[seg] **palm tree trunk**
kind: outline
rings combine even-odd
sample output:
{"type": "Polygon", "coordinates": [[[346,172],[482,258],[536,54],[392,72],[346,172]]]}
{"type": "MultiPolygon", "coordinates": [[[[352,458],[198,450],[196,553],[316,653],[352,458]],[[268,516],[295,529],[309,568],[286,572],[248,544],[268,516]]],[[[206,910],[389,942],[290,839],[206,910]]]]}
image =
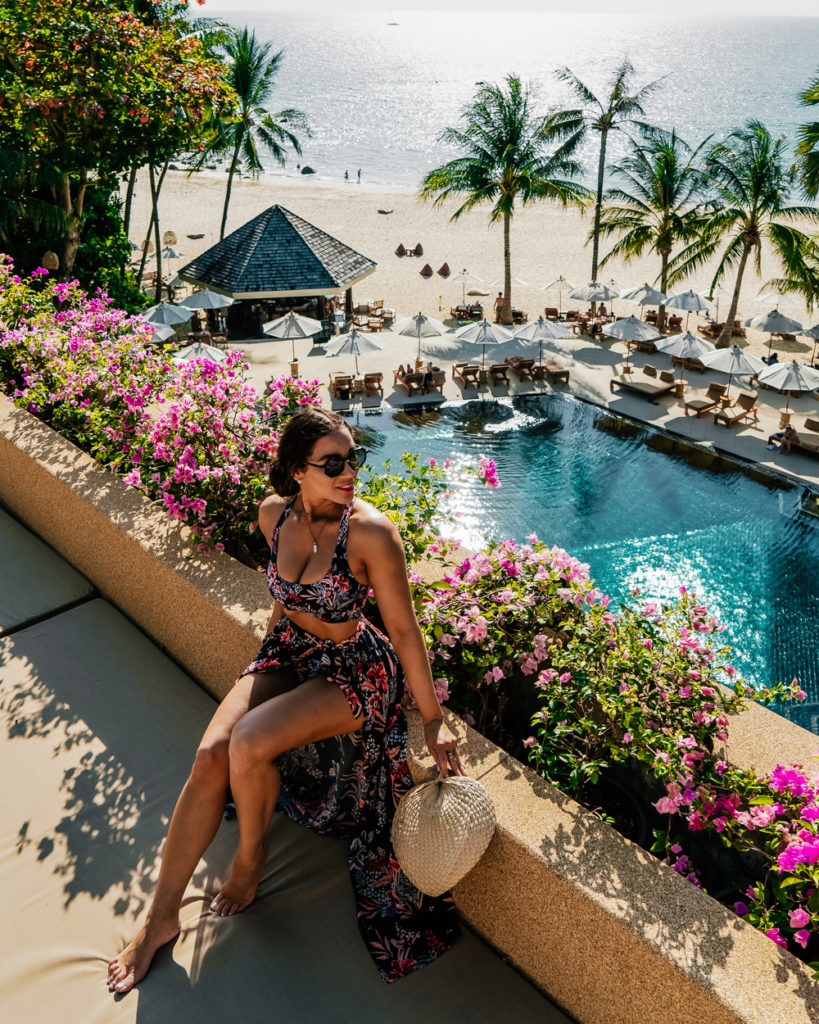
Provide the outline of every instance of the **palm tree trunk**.
{"type": "Polygon", "coordinates": [[[137,166],[135,163],[131,168],[129,175],[123,216],[123,230],[126,236],[129,234],[132,200],[136,182],[137,170],[137,166]]]}
{"type": "MultiPolygon", "coordinates": [[[[660,253],[661,259],[660,290],[664,295],[666,290],[668,271],[669,252],[663,251],[660,253]]],[[[666,308],[664,304],[661,304],[658,309],[657,321],[656,325],[657,329],[661,331],[664,325],[666,308]]]]}
{"type": "Polygon", "coordinates": [[[505,212],[503,221],[504,243],[504,298],[500,316],[501,325],[511,324],[513,320],[511,300],[511,254],[510,241],[511,213],[505,212]]]}
{"type": "Polygon", "coordinates": [[[752,246],[746,242],[743,246],[743,249],[737,272],[737,276],[730,306],[723,329],[716,342],[716,348],[727,348],[731,343],[733,325],[736,314],[743,275],[752,246]]]}
{"type": "MultiPolygon", "coordinates": [[[[592,256],[591,281],[597,281],[599,250],[600,224],[603,192],[607,138],[607,129],[602,129],[601,134],[601,141],[598,168],[597,192],[594,218],[593,235],[593,249],[592,256]]],[[[592,303],[592,316],[596,311],[596,303],[592,303]]]]}
{"type": "Polygon", "coordinates": [[[236,169],[238,161],[238,156],[243,136],[243,131],[239,129],[232,157],[228,175],[222,221],[220,229],[220,241],[224,239],[224,235],[232,186],[232,179],[236,169]]]}

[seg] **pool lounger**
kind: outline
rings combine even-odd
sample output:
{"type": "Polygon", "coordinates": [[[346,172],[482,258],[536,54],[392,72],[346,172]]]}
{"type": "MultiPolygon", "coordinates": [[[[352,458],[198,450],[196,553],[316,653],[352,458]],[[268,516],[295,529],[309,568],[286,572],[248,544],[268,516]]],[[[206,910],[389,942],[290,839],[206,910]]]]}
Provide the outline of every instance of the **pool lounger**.
{"type": "Polygon", "coordinates": [[[678,382],[674,380],[658,384],[648,381],[630,379],[630,375],[614,377],[610,379],[610,391],[614,393],[616,387],[652,401],[675,390],[678,382]]]}

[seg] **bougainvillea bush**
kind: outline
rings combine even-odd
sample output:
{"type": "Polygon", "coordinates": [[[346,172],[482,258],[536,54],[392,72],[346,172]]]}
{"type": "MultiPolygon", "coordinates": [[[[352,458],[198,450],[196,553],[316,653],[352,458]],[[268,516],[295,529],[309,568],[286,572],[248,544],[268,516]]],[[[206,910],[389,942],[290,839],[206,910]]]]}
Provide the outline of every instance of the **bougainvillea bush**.
{"type": "Polygon", "coordinates": [[[694,861],[685,850],[686,836],[705,831],[740,853],[753,854],[761,868],[738,912],[781,944],[809,960],[814,954],[812,935],[819,933],[819,774],[779,766],[769,777],[728,765],[724,752],[731,716],[742,710],[749,695],[766,704],[775,699],[805,699],[797,682],[752,691],[737,675],[722,637],[724,628],[693,595],[682,588],[678,601],[666,604],[643,600],[635,590],[630,603],[615,610],[589,577],[589,567],[559,548],[546,546],[533,535],[526,543],[500,542],[462,560],[437,584],[416,583],[416,606],[428,645],[438,693],[448,693],[450,706],[507,749],[527,759],[537,771],[561,790],[582,799],[611,767],[629,765],[636,780],[646,779],[661,795],[654,805],[669,826],[655,833],[654,852],[695,884],[700,884],[694,861]],[[531,715],[529,729],[520,721],[521,706],[531,715]]]}

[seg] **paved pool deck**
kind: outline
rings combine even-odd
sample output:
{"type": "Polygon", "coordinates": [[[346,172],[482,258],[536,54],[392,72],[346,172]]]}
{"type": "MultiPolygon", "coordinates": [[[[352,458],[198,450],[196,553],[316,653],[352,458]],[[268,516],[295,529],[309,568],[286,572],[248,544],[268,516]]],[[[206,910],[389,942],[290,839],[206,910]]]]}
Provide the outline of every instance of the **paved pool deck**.
{"type": "MultiPolygon", "coordinates": [[[[676,395],[666,395],[654,403],[630,394],[610,391],[609,382],[626,360],[626,344],[621,342],[597,342],[584,335],[544,343],[544,358],[553,358],[571,371],[569,383],[521,382],[510,372],[510,386],[462,390],[450,375],[454,361],[481,362],[481,346],[467,345],[450,335],[423,340],[422,357],[445,370],[446,380],[442,395],[407,397],[404,392],[393,388],[393,370],[417,356],[417,341],[384,330],[369,336],[383,348],[358,356],[359,372],[383,372],[384,397],[346,401],[331,399],[327,386],[331,374],[355,371],[353,356],[326,356],[323,347],[306,340],[294,343],[301,378],[316,378],[322,383],[322,401],[340,411],[350,408],[380,408],[385,412],[462,399],[483,400],[536,393],[567,393],[714,451],[756,463],[763,469],[819,490],[819,458],[804,454],[767,450],[767,438],[779,428],[780,412],[786,406],[787,397],[770,390],[760,390],[758,404],[759,422],[742,423],[729,428],[715,422],[710,413],[698,418],[685,415],[683,403],[676,395]]],[[[244,352],[250,364],[249,378],[259,389],[272,377],[288,374],[293,348],[290,342],[264,338],[233,343],[230,347],[244,352]]],[[[819,391],[791,399],[792,422],[798,429],[806,417],[819,418],[819,391]]],[[[538,344],[522,347],[515,341],[486,350],[486,364],[503,361],[507,355],[538,356],[538,344]]],[[[706,390],[710,382],[728,383],[728,375],[707,371],[703,374],[686,372],[686,399],[706,390]]],[[[673,369],[669,355],[632,352],[630,359],[637,380],[648,362],[659,370],[673,369]]],[[[731,393],[749,389],[747,378],[733,379],[731,393]]]]}
{"type": "Polygon", "coordinates": [[[106,961],[132,934],[150,898],[167,823],[200,736],[216,705],[213,699],[61,557],[0,508],[0,769],[4,780],[0,839],[0,891],[6,924],[0,943],[0,1019],[21,1024],[58,1020],[67,1024],[206,1024],[237,1019],[250,1024],[368,1024],[408,1024],[436,1020],[493,1024],[509,1020],[535,1020],[544,1024],[568,1024],[569,1019],[467,928],[455,947],[434,964],[390,986],[381,982],[358,934],[344,842],[318,836],[275,814],[269,836],[271,851],[256,903],[236,919],[216,919],[206,906],[229,866],[236,837],[236,822],[224,821],[184,897],[182,935],[158,953],[149,977],[129,995],[114,999],[105,987],[106,961]]]}

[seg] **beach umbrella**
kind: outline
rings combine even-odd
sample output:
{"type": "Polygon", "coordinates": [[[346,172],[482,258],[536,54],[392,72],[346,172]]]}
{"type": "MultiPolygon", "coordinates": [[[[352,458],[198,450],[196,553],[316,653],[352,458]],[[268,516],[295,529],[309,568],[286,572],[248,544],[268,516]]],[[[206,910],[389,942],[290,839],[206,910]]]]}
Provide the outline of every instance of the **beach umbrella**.
{"type": "Polygon", "coordinates": [[[782,300],[787,302],[787,298],[783,294],[776,290],[772,290],[759,295],[753,301],[767,305],[773,304],[775,309],[778,309],[778,305],[782,300]]]}
{"type": "Polygon", "coordinates": [[[233,304],[234,300],[230,297],[213,291],[209,289],[202,289],[180,300],[180,304],[189,309],[196,310],[216,310],[225,308],[233,304]]]}
{"type": "Polygon", "coordinates": [[[775,309],[766,314],[751,318],[745,321],[746,326],[769,333],[768,354],[771,350],[773,333],[784,334],[795,334],[802,331],[802,324],[785,316],[775,309]]]}
{"type": "Polygon", "coordinates": [[[657,328],[635,317],[631,316],[609,324],[601,328],[603,334],[627,342],[627,362],[630,356],[630,344],[635,341],[653,341],[664,336],[657,328]]]}
{"type": "Polygon", "coordinates": [[[151,332],[150,343],[155,344],[163,342],[176,337],[176,332],[173,326],[161,324],[146,322],[151,332]]]}
{"type": "Polygon", "coordinates": [[[562,274],[541,289],[543,291],[547,291],[553,288],[557,287],[559,293],[558,312],[559,314],[561,311],[562,299],[562,291],[564,290],[569,291],[575,287],[572,283],[567,280],[562,274]]]}
{"type": "MultiPolygon", "coordinates": [[[[695,359],[701,361],[706,354],[716,351],[716,346],[709,340],[686,333],[670,338],[666,338],[657,344],[658,351],[682,359],[695,359]]],[[[682,378],[683,367],[681,363],[680,376],[682,378]]]]}
{"type": "Polygon", "coordinates": [[[403,318],[397,321],[393,326],[392,331],[401,336],[417,338],[418,346],[417,361],[421,360],[421,339],[427,337],[438,337],[449,332],[448,328],[441,322],[420,312],[416,315],[403,318]]]}
{"type": "Polygon", "coordinates": [[[465,304],[466,290],[466,283],[472,283],[485,284],[484,280],[478,276],[470,272],[464,267],[459,273],[449,278],[450,282],[457,282],[462,283],[462,303],[465,304]]]}
{"type": "Polygon", "coordinates": [[[759,374],[759,382],[779,391],[787,393],[787,403],[784,411],[788,413],[791,394],[795,392],[812,391],[819,389],[819,372],[806,364],[795,361],[776,363],[759,374]]]}
{"type": "Polygon", "coordinates": [[[684,310],[686,313],[686,330],[687,332],[690,313],[708,310],[715,304],[704,295],[689,289],[687,291],[671,296],[667,297],[664,304],[666,309],[670,308],[684,310]]]}
{"type": "Polygon", "coordinates": [[[199,359],[206,359],[212,362],[217,363],[223,362],[227,357],[226,353],[215,347],[199,342],[194,342],[178,351],[173,357],[174,361],[178,363],[188,362],[199,359]]]}
{"type": "Polygon", "coordinates": [[[513,329],[512,334],[516,340],[528,342],[539,341],[539,362],[542,362],[543,354],[543,341],[564,338],[572,336],[572,330],[563,323],[546,320],[543,316],[538,319],[513,329]]]}
{"type": "Polygon", "coordinates": [[[454,337],[469,343],[482,345],[482,356],[481,369],[485,364],[485,349],[487,345],[499,345],[513,338],[513,331],[484,319],[477,322],[465,325],[454,332],[454,337]]]}
{"type": "Polygon", "coordinates": [[[819,343],[819,324],[816,325],[801,332],[803,335],[811,338],[814,343],[814,349],[811,360],[814,364],[816,361],[816,354],[817,346],[819,343]]]}
{"type": "Polygon", "coordinates": [[[291,340],[293,361],[296,359],[295,350],[295,339],[311,337],[322,332],[324,328],[321,321],[299,315],[291,311],[282,317],[266,323],[262,326],[262,332],[269,337],[285,340],[291,340]]]}
{"type": "Polygon", "coordinates": [[[591,282],[573,289],[568,293],[571,298],[592,303],[609,300],[619,297],[617,291],[604,283],[596,282],[591,282]]]}
{"type": "Polygon", "coordinates": [[[645,283],[644,284],[630,288],[620,292],[619,297],[635,303],[642,306],[649,305],[659,305],[664,303],[667,295],[645,283]]]}
{"type": "Polygon", "coordinates": [[[346,333],[338,335],[325,349],[326,354],[331,356],[346,355],[353,355],[355,359],[356,374],[359,374],[358,355],[365,352],[382,350],[383,346],[374,340],[371,336],[354,329],[346,333]]]}
{"type": "Polygon", "coordinates": [[[765,369],[766,364],[757,357],[744,352],[735,344],[732,348],[718,349],[701,357],[702,364],[711,369],[729,374],[728,387],[726,391],[726,397],[729,393],[733,375],[756,375],[765,369]]]}
{"type": "Polygon", "coordinates": [[[173,247],[169,245],[162,249],[162,256],[167,259],[178,259],[185,256],[185,254],[173,248],[173,247]]]}
{"type": "Polygon", "coordinates": [[[192,311],[170,303],[162,302],[151,307],[140,314],[143,319],[152,324],[170,325],[172,326],[190,321],[192,316],[192,311]]]}

